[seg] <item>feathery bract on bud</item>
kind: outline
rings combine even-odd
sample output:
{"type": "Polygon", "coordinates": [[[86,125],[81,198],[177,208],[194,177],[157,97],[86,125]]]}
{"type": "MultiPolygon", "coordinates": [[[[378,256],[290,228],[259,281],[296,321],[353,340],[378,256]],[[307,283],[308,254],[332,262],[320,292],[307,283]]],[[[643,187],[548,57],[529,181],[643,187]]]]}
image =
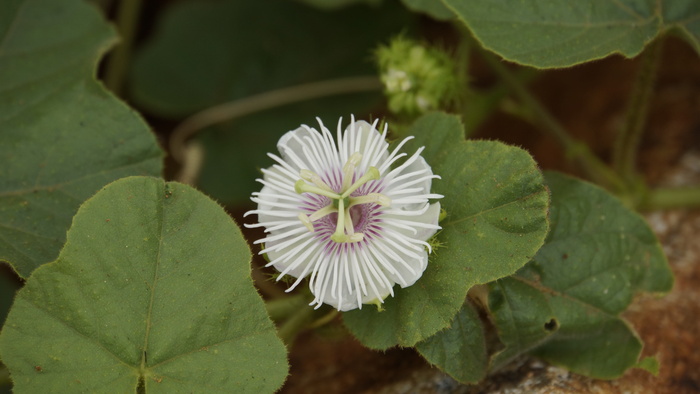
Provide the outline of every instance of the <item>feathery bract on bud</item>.
{"type": "Polygon", "coordinates": [[[444,197],[430,192],[432,179],[439,178],[421,156],[422,148],[410,156],[399,151],[411,137],[404,139],[391,153],[386,141],[387,127],[381,133],[376,129],[377,121],[372,124],[353,120],[343,132],[341,119],[338,123],[336,140],[319,119],[320,131],[304,125],[283,135],[278,143],[280,155],[268,154],[277,164],[263,170],[262,190],[253,194],[252,200],[258,204],[257,209],[245,213],[258,215],[258,223],[245,226],[265,228],[266,237],[254,242],[263,244],[262,254],[267,254],[270,264],[282,273],[278,279],[286,275],[298,278],[287,291],[294,290],[308,275],[310,289],[315,297],[311,305],[329,304],[342,311],[361,308],[363,303],[376,303],[393,294],[393,285],[397,283],[403,287],[413,285],[426,269],[431,248],[427,241],[439,228],[440,204],[428,201],[444,197]]]}

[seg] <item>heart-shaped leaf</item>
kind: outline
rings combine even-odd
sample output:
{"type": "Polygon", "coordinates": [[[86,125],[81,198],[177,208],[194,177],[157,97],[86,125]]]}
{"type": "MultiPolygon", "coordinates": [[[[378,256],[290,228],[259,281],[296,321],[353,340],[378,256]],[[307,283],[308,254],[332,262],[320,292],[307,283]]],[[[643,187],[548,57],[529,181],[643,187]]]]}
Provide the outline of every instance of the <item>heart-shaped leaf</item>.
{"type": "Polygon", "coordinates": [[[93,77],[98,58],[115,42],[113,31],[94,8],[82,1],[19,0],[0,2],[0,159],[0,260],[8,261],[21,276],[26,278],[35,268],[56,258],[65,240],[65,234],[80,204],[107,183],[127,175],[159,175],[161,170],[161,152],[152,134],[139,116],[105,90],[93,77]]]}
{"type": "Polygon", "coordinates": [[[0,352],[12,375],[16,392],[136,392],[155,393],[190,392],[272,392],[282,384],[287,372],[285,347],[278,338],[250,278],[250,251],[238,228],[220,206],[189,186],[146,177],[130,177],[111,183],[81,206],[67,235],[67,241],[57,260],[37,269],[18,293],[0,338],[0,352]]]}

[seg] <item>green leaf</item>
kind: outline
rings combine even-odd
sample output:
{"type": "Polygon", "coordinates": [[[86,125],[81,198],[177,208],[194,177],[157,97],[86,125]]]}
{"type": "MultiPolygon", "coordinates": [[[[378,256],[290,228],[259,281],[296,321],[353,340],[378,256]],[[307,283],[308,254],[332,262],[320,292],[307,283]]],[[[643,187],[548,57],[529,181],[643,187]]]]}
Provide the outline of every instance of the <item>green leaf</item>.
{"type": "Polygon", "coordinates": [[[417,344],[416,349],[427,361],[435,365],[443,371],[462,383],[476,383],[485,377],[488,363],[484,332],[478,313],[467,301],[457,315],[449,328],[436,334],[424,341],[417,344]]]}
{"type": "MultiPolygon", "coordinates": [[[[163,117],[183,117],[203,109],[267,92],[312,83],[353,77],[377,75],[371,53],[380,42],[401,31],[411,31],[414,17],[396,2],[386,2],[380,7],[356,5],[334,12],[317,10],[288,0],[251,1],[224,0],[215,2],[181,1],[169,8],[157,25],[154,36],[137,55],[132,72],[131,87],[135,101],[148,111],[163,117]]],[[[219,125],[200,134],[198,139],[204,146],[206,153],[199,186],[206,193],[224,203],[232,205],[248,201],[250,194],[260,187],[254,180],[260,175],[259,170],[272,164],[266,153],[275,151],[276,143],[283,134],[303,123],[313,124],[317,116],[325,120],[362,113],[382,103],[381,86],[377,78],[374,92],[346,94],[348,87],[325,90],[329,96],[274,108],[219,125]]],[[[308,89],[302,88],[283,95],[293,102],[295,98],[306,93],[308,89]]]]}
{"type": "Polygon", "coordinates": [[[491,284],[491,292],[489,296],[490,309],[496,318],[496,324],[502,340],[506,346],[503,350],[494,355],[492,362],[492,367],[499,368],[523,353],[527,352],[540,345],[550,338],[559,328],[559,321],[548,300],[544,293],[526,284],[510,278],[504,278],[491,284]]]}
{"type": "Polygon", "coordinates": [[[677,29],[683,32],[686,38],[700,53],[700,4],[694,0],[593,0],[589,1],[541,0],[506,1],[482,0],[468,1],[460,0],[443,0],[472,31],[475,36],[484,46],[510,61],[540,68],[565,67],[619,53],[627,57],[633,57],[640,53],[647,43],[669,30],[677,29]]]}
{"type": "Polygon", "coordinates": [[[276,89],[336,78],[376,74],[370,53],[379,42],[400,31],[412,28],[412,15],[396,4],[379,7],[356,5],[337,12],[320,11],[288,0],[270,0],[262,2],[243,2],[236,0],[223,0],[215,2],[182,1],[168,8],[158,24],[154,35],[137,54],[132,72],[131,89],[135,100],[149,111],[160,116],[178,118],[215,105],[276,89]]]}
{"type": "Polygon", "coordinates": [[[199,392],[272,392],[282,384],[287,372],[284,346],[278,338],[250,278],[250,251],[239,230],[220,206],[189,186],[146,177],[130,177],[111,183],[81,206],[67,235],[67,241],[57,260],[36,270],[19,292],[0,337],[0,352],[12,375],[16,392],[135,392],[140,385],[146,393],[199,392]]]}
{"type": "Polygon", "coordinates": [[[643,291],[659,293],[669,291],[673,282],[673,277],[659,243],[643,218],[627,209],[620,201],[594,185],[557,173],[546,173],[546,179],[552,193],[551,219],[552,229],[545,244],[532,261],[512,277],[500,280],[491,286],[490,308],[502,342],[506,345],[505,350],[494,358],[494,365],[501,365],[513,357],[527,351],[570,370],[597,378],[610,379],[620,376],[625,370],[636,365],[643,344],[633,330],[619,315],[631,302],[635,294],[643,291]]]}
{"type": "Polygon", "coordinates": [[[65,234],[80,204],[107,183],[128,175],[159,175],[161,170],[161,152],[147,126],[140,117],[104,89],[93,77],[98,58],[115,42],[113,31],[93,7],[81,1],[18,0],[0,2],[0,158],[0,260],[8,261],[21,276],[26,278],[37,266],[55,259],[65,240],[65,234]]]}
{"type": "Polygon", "coordinates": [[[448,216],[440,223],[443,229],[437,236],[437,242],[444,246],[431,256],[427,270],[414,286],[395,290],[395,297],[386,299],[383,313],[369,308],[344,313],[344,320],[350,331],[368,347],[382,349],[396,345],[412,346],[449,326],[464,302],[468,289],[474,285],[486,283],[513,274],[533,257],[543,242],[548,230],[547,214],[549,195],[543,183],[543,177],[532,157],[524,150],[493,141],[465,141],[463,128],[456,117],[435,112],[418,119],[408,133],[417,137],[406,146],[404,151],[411,152],[421,146],[425,146],[424,157],[435,173],[443,178],[433,183],[433,191],[445,196],[440,202],[448,216]]]}
{"type": "Polygon", "coordinates": [[[421,12],[426,14],[437,20],[450,20],[455,18],[455,14],[439,0],[402,0],[405,6],[415,12],[421,12]]]}
{"type": "Polygon", "coordinates": [[[666,0],[660,2],[662,11],[664,22],[669,29],[680,31],[684,37],[695,49],[700,54],[700,3],[692,0],[666,0]]]}

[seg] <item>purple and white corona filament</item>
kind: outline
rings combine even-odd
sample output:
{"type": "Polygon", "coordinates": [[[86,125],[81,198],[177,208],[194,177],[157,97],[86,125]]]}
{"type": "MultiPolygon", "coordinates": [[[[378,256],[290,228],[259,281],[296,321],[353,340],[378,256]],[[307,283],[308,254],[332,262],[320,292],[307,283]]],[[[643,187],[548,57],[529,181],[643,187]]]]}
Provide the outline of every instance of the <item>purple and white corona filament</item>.
{"type": "Polygon", "coordinates": [[[261,253],[268,254],[269,264],[281,272],[279,278],[288,275],[298,278],[287,291],[294,289],[308,276],[310,289],[315,298],[310,305],[329,304],[342,311],[361,308],[363,303],[376,303],[393,294],[393,285],[410,286],[417,281],[426,269],[431,248],[427,241],[439,228],[440,203],[430,203],[428,199],[440,199],[441,195],[430,193],[432,179],[439,178],[421,156],[422,148],[409,157],[399,151],[411,137],[405,138],[391,153],[386,139],[387,126],[381,134],[376,128],[377,121],[371,124],[353,119],[350,125],[342,132],[342,118],[339,122],[336,140],[319,119],[320,131],[304,125],[283,135],[278,143],[279,155],[267,154],[278,163],[263,170],[262,190],[253,194],[252,200],[258,204],[258,208],[245,214],[258,214],[258,223],[247,227],[264,227],[267,236],[255,242],[264,244],[261,253]]]}

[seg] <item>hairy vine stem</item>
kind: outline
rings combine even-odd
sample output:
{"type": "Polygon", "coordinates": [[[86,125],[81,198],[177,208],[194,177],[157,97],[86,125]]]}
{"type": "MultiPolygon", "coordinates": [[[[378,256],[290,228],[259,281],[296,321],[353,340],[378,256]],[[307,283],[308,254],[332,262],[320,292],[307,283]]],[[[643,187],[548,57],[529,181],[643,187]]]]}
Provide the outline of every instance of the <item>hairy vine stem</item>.
{"type": "Polygon", "coordinates": [[[497,58],[478,45],[483,58],[491,68],[511,90],[523,105],[533,116],[533,120],[541,125],[543,130],[555,138],[564,148],[567,156],[578,163],[590,179],[608,188],[618,191],[624,190],[625,187],[620,178],[601,160],[591,152],[588,146],[572,138],[564,128],[547,110],[525,87],[517,77],[497,58]]]}
{"type": "Polygon", "coordinates": [[[187,140],[206,127],[264,110],[280,106],[317,98],[335,95],[379,90],[383,86],[376,76],[362,76],[337,79],[298,85],[263,93],[211,107],[193,115],[185,120],[173,131],[170,141],[170,151],[173,157],[177,162],[182,163],[185,157],[185,145],[187,140]]]}
{"type": "Polygon", "coordinates": [[[625,124],[622,130],[618,133],[614,144],[613,157],[613,168],[629,186],[637,182],[636,163],[637,155],[648,115],[648,109],[655,82],[661,50],[661,40],[657,39],[649,45],[647,49],[643,52],[640,67],[630,101],[625,124]]]}

